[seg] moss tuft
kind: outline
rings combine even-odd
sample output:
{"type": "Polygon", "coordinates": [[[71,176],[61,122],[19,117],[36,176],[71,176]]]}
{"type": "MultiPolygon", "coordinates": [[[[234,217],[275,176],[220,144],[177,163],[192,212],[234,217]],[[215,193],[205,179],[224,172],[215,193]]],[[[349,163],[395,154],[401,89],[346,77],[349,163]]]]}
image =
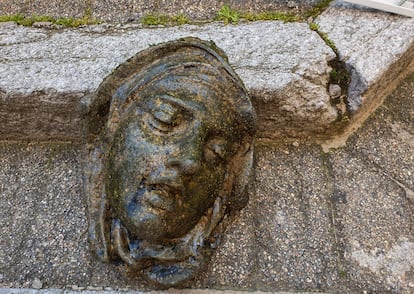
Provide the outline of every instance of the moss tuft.
{"type": "Polygon", "coordinates": [[[159,25],[168,26],[166,25],[173,26],[181,25],[185,24],[190,23],[190,20],[188,16],[184,14],[180,14],[175,16],[171,16],[163,14],[147,14],[141,19],[141,23],[145,26],[152,26],[159,25]]]}
{"type": "Polygon", "coordinates": [[[279,11],[275,11],[271,12],[264,12],[255,14],[253,13],[242,13],[239,17],[248,21],[272,20],[277,20],[287,22],[293,22],[300,21],[300,16],[296,14],[280,12],[279,11]]]}
{"type": "Polygon", "coordinates": [[[178,14],[180,15],[173,16],[172,19],[173,23],[177,25],[181,25],[190,23],[190,20],[188,16],[184,14],[178,14]]]}

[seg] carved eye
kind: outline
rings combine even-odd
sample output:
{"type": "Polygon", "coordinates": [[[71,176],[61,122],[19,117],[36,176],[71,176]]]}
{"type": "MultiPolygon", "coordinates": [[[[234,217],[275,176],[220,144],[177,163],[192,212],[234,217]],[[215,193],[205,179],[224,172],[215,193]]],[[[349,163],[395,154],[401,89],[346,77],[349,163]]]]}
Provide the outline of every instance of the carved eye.
{"type": "Polygon", "coordinates": [[[204,149],[204,156],[207,162],[215,162],[218,160],[223,160],[223,162],[226,158],[227,152],[227,141],[223,138],[212,138],[205,144],[204,149]]]}
{"type": "Polygon", "coordinates": [[[169,133],[173,131],[177,127],[181,124],[182,120],[182,115],[179,109],[176,108],[172,105],[163,103],[154,107],[150,112],[148,120],[150,127],[162,133],[169,133]]]}

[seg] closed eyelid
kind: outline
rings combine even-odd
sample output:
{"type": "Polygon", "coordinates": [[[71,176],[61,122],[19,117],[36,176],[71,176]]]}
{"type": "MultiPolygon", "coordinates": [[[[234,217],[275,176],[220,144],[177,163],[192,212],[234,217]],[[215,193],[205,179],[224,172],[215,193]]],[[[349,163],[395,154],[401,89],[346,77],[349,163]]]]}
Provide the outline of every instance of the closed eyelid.
{"type": "Polygon", "coordinates": [[[168,104],[164,104],[159,106],[158,106],[151,112],[155,119],[164,123],[172,125],[174,123],[174,119],[177,113],[177,109],[168,104]]]}
{"type": "Polygon", "coordinates": [[[186,112],[191,113],[195,113],[200,112],[205,110],[203,105],[195,102],[193,101],[186,101],[179,98],[174,97],[170,95],[160,95],[155,98],[155,103],[165,103],[169,104],[174,107],[181,109],[182,109],[186,112]]]}
{"type": "Polygon", "coordinates": [[[143,108],[146,114],[144,120],[145,123],[153,133],[155,135],[166,136],[172,135],[177,136],[193,126],[195,122],[195,120],[199,106],[191,101],[184,101],[166,94],[161,95],[153,95],[144,100],[143,108]]]}

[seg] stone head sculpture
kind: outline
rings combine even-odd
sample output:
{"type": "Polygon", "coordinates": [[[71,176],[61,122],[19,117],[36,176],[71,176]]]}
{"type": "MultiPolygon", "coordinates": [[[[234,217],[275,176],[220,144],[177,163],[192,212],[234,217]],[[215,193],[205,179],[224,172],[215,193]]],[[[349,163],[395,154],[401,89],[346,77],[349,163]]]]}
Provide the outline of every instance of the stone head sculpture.
{"type": "Polygon", "coordinates": [[[107,261],[118,259],[128,265],[132,271],[161,286],[176,285],[193,277],[208,260],[212,250],[217,244],[227,218],[227,214],[244,206],[247,200],[245,189],[252,162],[252,141],[256,127],[255,114],[245,87],[226,60],[225,54],[212,43],[193,38],[186,38],[147,48],[116,69],[100,86],[93,97],[89,112],[89,157],[86,188],[89,198],[90,224],[90,238],[93,249],[102,260],[107,261]]]}

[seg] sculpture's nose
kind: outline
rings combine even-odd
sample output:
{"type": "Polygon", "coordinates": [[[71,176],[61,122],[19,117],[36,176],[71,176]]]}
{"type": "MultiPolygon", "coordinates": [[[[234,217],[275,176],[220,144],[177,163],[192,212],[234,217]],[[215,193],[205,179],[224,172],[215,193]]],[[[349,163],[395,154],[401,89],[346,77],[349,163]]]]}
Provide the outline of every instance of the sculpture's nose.
{"type": "Polygon", "coordinates": [[[169,152],[167,161],[165,165],[167,169],[172,169],[176,171],[180,176],[190,176],[198,172],[201,167],[203,152],[203,147],[202,145],[204,141],[202,135],[198,129],[193,132],[192,136],[188,136],[184,142],[180,142],[180,144],[174,146],[169,152]]]}

